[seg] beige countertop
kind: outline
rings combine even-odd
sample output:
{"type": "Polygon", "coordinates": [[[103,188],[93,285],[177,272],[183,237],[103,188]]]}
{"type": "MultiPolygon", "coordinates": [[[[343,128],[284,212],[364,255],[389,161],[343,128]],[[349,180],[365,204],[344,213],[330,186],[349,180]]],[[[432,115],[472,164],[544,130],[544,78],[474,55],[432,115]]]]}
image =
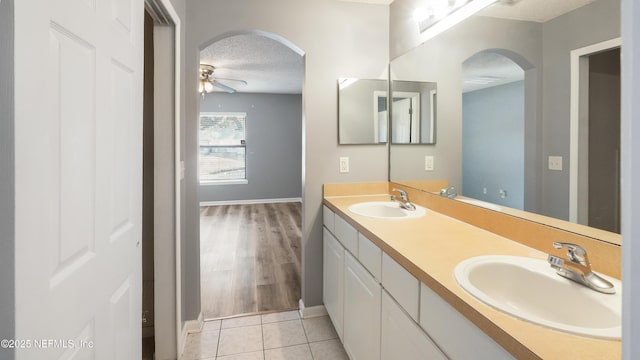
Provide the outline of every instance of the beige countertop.
{"type": "Polygon", "coordinates": [[[360,196],[328,196],[324,198],[324,204],[334,211],[372,241],[404,267],[518,359],[605,359],[612,360],[621,358],[621,341],[596,339],[553,330],[515,318],[484,304],[465,292],[457,283],[452,271],[458,263],[471,257],[483,255],[512,255],[546,259],[547,254],[519,243],[444,215],[429,209],[424,217],[418,219],[398,220],[380,220],[357,215],[346,210],[349,206],[358,202],[388,200],[388,195],[378,195],[360,196]]]}

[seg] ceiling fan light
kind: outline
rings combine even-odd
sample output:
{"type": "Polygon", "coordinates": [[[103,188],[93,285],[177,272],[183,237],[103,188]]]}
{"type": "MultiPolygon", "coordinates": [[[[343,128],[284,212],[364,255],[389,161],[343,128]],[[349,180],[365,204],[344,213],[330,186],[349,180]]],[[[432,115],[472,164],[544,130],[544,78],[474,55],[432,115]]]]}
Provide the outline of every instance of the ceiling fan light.
{"type": "Polygon", "coordinates": [[[204,91],[206,91],[208,93],[212,92],[214,88],[213,84],[210,82],[209,81],[205,81],[204,84],[204,91]]]}
{"type": "Polygon", "coordinates": [[[200,80],[198,88],[198,92],[201,93],[203,93],[205,89],[204,85],[205,81],[204,80],[200,80]]]}

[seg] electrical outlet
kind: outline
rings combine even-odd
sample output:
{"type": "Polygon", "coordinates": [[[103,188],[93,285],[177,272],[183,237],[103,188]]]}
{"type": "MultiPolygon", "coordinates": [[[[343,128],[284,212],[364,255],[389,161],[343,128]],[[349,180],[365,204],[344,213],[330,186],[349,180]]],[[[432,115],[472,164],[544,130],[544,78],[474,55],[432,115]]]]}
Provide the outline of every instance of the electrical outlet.
{"type": "Polygon", "coordinates": [[[349,158],[347,157],[340,157],[339,162],[339,169],[340,173],[348,173],[349,171],[349,158]]]}
{"type": "Polygon", "coordinates": [[[434,157],[430,155],[426,155],[428,156],[425,156],[425,171],[433,171],[434,169],[434,157]]]}
{"type": "Polygon", "coordinates": [[[507,198],[507,191],[503,189],[500,189],[499,192],[500,198],[504,199],[507,198]]]}
{"type": "Polygon", "coordinates": [[[562,156],[549,156],[548,159],[548,169],[550,170],[561,171],[563,168],[562,159],[563,161],[562,156]]]}

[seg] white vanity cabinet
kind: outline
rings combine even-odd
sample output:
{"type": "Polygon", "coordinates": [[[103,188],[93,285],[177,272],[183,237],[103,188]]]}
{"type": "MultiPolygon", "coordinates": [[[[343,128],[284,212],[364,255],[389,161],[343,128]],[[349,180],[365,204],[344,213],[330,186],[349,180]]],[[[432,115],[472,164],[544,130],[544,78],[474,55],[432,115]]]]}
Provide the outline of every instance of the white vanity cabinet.
{"type": "Polygon", "coordinates": [[[323,232],[323,299],[325,307],[332,321],[338,335],[341,340],[343,339],[343,301],[344,297],[343,293],[344,271],[344,258],[345,250],[333,235],[324,227],[323,232]]]}
{"type": "Polygon", "coordinates": [[[380,339],[381,293],[381,287],[377,280],[349,253],[345,253],[344,280],[344,327],[343,344],[351,360],[380,360],[380,346],[378,346],[380,339]]]}
{"type": "Polygon", "coordinates": [[[468,359],[489,360],[514,359],[506,351],[397,262],[327,206],[323,206],[323,298],[325,307],[350,359],[355,360],[438,360],[443,359],[464,360],[468,359]]]}
{"type": "Polygon", "coordinates": [[[426,285],[421,282],[420,307],[420,325],[439,346],[442,351],[452,360],[472,359],[477,360],[509,360],[514,359],[510,354],[470,321],[456,310],[426,285]]]}
{"type": "Polygon", "coordinates": [[[433,342],[402,308],[386,291],[382,291],[381,312],[382,310],[381,329],[381,360],[396,360],[400,359],[405,360],[445,360],[447,359],[433,342]]]}

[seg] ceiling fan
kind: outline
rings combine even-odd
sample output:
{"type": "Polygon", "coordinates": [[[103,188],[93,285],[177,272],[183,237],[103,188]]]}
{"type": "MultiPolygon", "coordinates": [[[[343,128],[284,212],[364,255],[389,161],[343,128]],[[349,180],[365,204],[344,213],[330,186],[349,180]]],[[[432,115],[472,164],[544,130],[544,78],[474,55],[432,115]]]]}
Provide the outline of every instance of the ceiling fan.
{"type": "Polygon", "coordinates": [[[239,82],[246,85],[248,83],[244,80],[223,78],[214,77],[213,74],[215,67],[211,65],[205,64],[200,64],[200,72],[199,91],[203,97],[205,93],[209,93],[213,91],[215,86],[216,87],[228,93],[235,93],[236,89],[219,82],[219,80],[239,82]]]}

